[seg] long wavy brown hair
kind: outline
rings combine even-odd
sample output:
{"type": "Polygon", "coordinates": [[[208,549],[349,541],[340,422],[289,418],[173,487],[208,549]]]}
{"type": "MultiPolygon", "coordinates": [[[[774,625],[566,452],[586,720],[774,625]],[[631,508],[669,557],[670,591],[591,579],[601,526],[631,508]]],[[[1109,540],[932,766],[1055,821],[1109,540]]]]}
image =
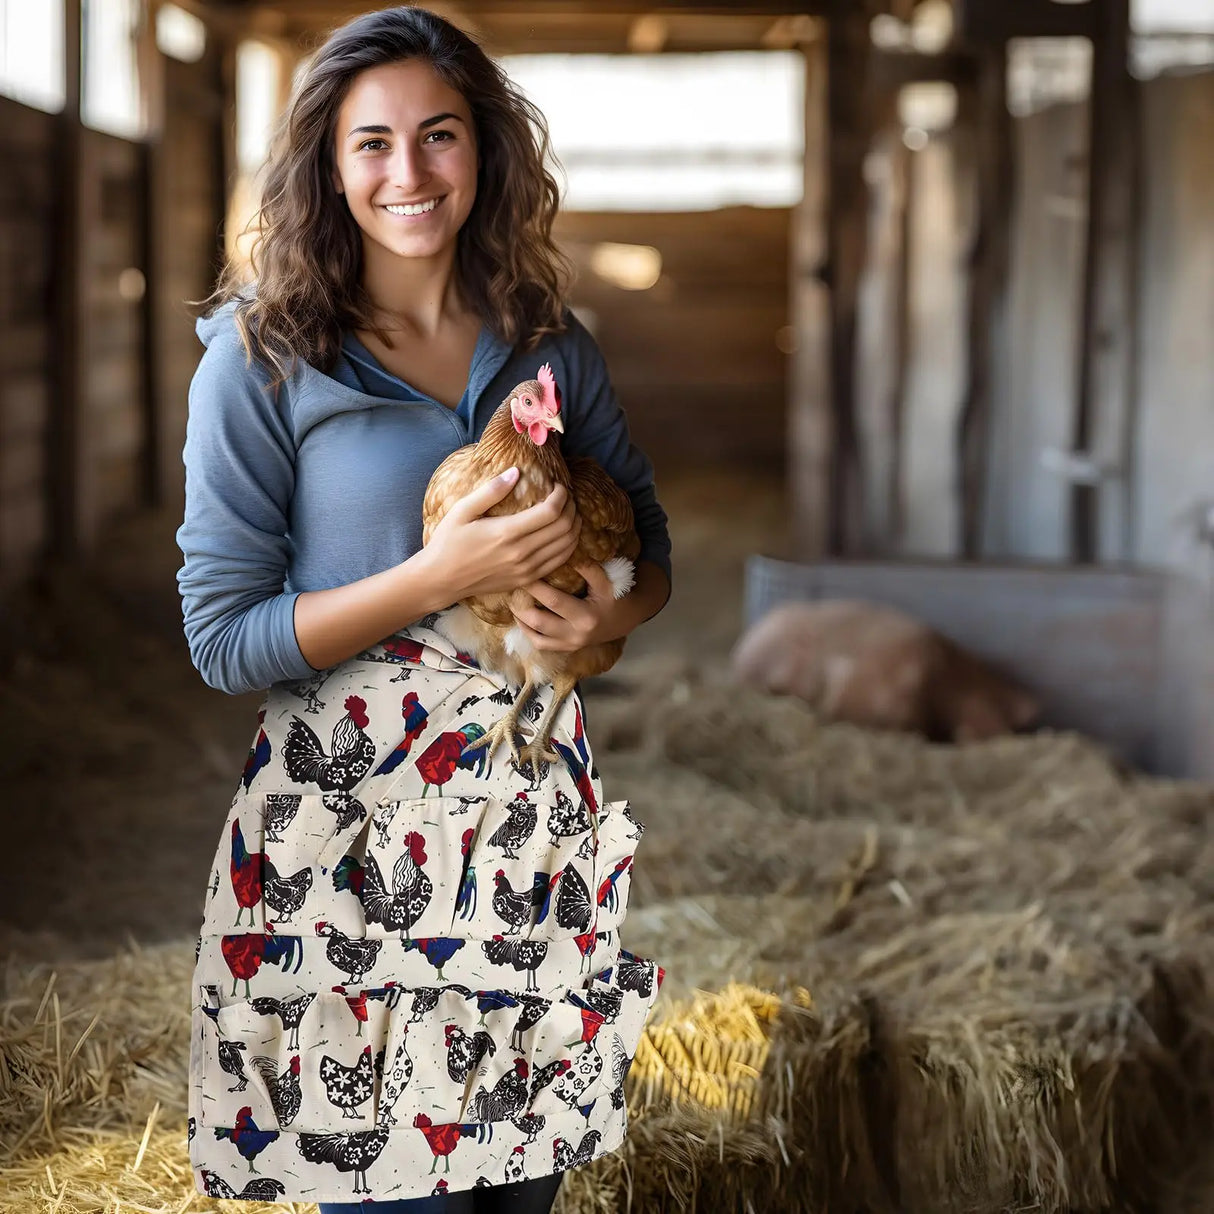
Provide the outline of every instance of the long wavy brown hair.
{"type": "Polygon", "coordinates": [[[277,128],[267,166],[261,205],[248,226],[256,233],[250,255],[253,285],[239,259],[229,259],[215,291],[202,305],[208,312],[236,298],[235,321],[247,354],[265,361],[280,382],[290,375],[296,357],[330,370],[346,328],[377,329],[371,301],[361,284],[362,246],[360,229],[333,183],[335,126],[338,111],[355,76],[368,68],[408,59],[422,59],[469,103],[478,140],[478,184],[474,205],[458,236],[455,267],[462,298],[500,339],[529,350],[546,334],[563,331],[562,307],[572,268],[550,236],[559,201],[559,187],[547,167],[550,148],[547,124],[542,114],[468,35],[428,10],[404,6],[364,14],[335,30],[312,57],[277,128]]]}

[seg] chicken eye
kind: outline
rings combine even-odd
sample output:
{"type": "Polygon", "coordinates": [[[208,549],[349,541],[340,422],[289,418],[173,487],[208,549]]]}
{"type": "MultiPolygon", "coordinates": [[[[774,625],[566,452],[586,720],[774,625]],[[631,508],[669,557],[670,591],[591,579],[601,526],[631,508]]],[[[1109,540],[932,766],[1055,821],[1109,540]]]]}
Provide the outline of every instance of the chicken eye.
{"type": "Polygon", "coordinates": [[[524,406],[529,407],[527,408],[533,407],[533,402],[529,397],[524,397],[523,402],[524,406]]]}

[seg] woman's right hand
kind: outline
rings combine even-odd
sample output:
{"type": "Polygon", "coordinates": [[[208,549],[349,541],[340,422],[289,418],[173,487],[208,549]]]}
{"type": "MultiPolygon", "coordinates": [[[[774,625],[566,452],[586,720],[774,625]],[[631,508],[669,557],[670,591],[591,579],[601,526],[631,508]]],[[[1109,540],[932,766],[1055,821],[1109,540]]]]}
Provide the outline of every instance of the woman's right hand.
{"type": "Polygon", "coordinates": [[[559,568],[575,553],[582,523],[573,498],[563,486],[558,485],[542,502],[514,514],[485,517],[485,512],[512,493],[519,471],[512,468],[458,499],[434,528],[423,551],[449,603],[472,595],[511,591],[543,577],[559,568]]]}

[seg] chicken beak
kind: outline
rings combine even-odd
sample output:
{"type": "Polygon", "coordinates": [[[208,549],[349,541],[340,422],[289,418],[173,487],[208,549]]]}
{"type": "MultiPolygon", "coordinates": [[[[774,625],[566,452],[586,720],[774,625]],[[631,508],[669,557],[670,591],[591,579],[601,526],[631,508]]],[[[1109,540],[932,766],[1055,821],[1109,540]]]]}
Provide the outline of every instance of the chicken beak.
{"type": "Polygon", "coordinates": [[[559,414],[546,419],[546,423],[551,430],[555,430],[559,433],[564,434],[564,427],[559,414]]]}

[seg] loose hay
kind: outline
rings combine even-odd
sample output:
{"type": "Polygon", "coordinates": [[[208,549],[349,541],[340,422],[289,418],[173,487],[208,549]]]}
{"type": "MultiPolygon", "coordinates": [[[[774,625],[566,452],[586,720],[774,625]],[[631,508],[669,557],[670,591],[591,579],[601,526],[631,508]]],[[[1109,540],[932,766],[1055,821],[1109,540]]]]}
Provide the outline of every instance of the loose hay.
{"type": "MultiPolygon", "coordinates": [[[[1187,1169],[1207,1153],[1214,1100],[1214,849],[1209,832],[1214,789],[1128,774],[1080,738],[1045,735],[956,749],[818,723],[797,704],[695,679],[695,672],[670,666],[647,673],[623,663],[589,708],[605,784],[625,791],[648,828],[635,877],[624,944],[666,963],[669,977],[628,1082],[633,1129],[622,1151],[566,1176],[560,1214],[620,1211],[926,1212],[1202,1210],[1214,1209],[1214,1184],[1187,1169]]],[[[314,1210],[216,1201],[193,1194],[185,1148],[186,1006],[192,943],[125,953],[108,961],[10,973],[0,1016],[0,1211],[223,1211],[314,1210]]]]}

